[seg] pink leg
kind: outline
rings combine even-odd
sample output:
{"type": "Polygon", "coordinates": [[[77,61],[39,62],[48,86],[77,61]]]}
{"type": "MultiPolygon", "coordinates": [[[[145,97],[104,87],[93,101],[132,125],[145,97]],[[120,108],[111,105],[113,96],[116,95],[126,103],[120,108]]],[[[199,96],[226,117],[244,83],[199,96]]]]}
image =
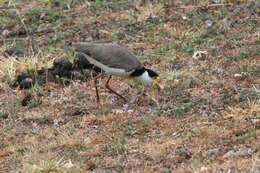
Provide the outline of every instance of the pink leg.
{"type": "Polygon", "coordinates": [[[109,82],[112,77],[111,75],[110,75],[106,83],[106,85],[105,85],[107,89],[113,93],[118,96],[126,102],[126,99],[121,95],[116,92],[112,89],[111,88],[109,85],[109,82]]]}

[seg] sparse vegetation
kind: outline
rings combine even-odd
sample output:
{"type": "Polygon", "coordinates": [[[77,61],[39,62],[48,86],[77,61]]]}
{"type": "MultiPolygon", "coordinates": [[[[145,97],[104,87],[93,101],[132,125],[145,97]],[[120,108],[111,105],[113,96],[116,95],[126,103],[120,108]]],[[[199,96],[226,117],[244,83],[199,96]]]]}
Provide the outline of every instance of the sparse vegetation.
{"type": "Polygon", "coordinates": [[[0,0],[0,171],[41,173],[46,172],[159,172],[176,173],[193,172],[204,173],[239,172],[258,173],[260,169],[260,154],[259,147],[260,125],[259,34],[259,3],[255,1],[210,1],[206,0],[198,1],[188,0],[178,1],[159,1],[93,0],[38,0],[34,1],[8,0],[0,0]],[[162,91],[148,90],[142,94],[144,90],[143,86],[133,81],[127,81],[117,78],[111,82],[111,86],[127,97],[131,101],[125,104],[108,92],[104,92],[105,76],[97,84],[101,86],[102,108],[96,105],[95,91],[90,71],[82,68],[83,65],[78,56],[71,48],[69,43],[80,41],[107,41],[119,43],[134,52],[146,66],[151,66],[160,72],[162,91]]]}

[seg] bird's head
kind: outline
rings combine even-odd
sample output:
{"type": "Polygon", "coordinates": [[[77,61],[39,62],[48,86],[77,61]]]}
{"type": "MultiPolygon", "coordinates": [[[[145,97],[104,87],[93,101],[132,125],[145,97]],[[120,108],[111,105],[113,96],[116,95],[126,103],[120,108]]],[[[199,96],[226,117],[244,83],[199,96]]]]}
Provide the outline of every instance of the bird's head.
{"type": "Polygon", "coordinates": [[[150,69],[148,69],[144,67],[141,69],[137,69],[139,70],[134,71],[134,73],[132,73],[132,76],[136,78],[136,79],[140,81],[147,86],[150,86],[154,88],[161,89],[160,84],[159,86],[160,77],[159,79],[159,74],[156,72],[150,69]]]}
{"type": "Polygon", "coordinates": [[[150,69],[146,69],[147,72],[149,77],[151,80],[151,81],[149,85],[150,85],[154,88],[160,89],[160,85],[159,84],[160,80],[159,75],[158,73],[150,69]]]}

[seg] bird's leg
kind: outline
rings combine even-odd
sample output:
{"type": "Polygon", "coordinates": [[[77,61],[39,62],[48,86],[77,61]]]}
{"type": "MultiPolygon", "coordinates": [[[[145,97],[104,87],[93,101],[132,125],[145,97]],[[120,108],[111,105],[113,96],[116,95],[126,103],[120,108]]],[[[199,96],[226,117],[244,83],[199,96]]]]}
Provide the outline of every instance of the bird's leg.
{"type": "Polygon", "coordinates": [[[96,94],[97,103],[101,104],[100,103],[100,101],[99,94],[97,84],[98,81],[97,78],[94,78],[94,83],[96,94]]]}
{"type": "Polygon", "coordinates": [[[127,100],[121,95],[116,92],[112,89],[110,88],[109,83],[109,82],[112,77],[111,75],[110,75],[105,85],[107,89],[113,93],[118,96],[126,102],[127,100]]]}
{"type": "Polygon", "coordinates": [[[104,74],[101,73],[97,75],[98,76],[93,77],[94,81],[94,84],[96,93],[97,103],[100,104],[100,99],[97,85],[98,81],[98,78],[102,76],[104,74]]]}

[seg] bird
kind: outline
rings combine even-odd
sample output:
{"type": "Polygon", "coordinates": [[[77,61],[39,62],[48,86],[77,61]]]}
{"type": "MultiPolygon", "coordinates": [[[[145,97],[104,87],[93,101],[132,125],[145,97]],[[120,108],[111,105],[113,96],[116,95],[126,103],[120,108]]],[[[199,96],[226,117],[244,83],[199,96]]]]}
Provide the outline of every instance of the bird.
{"type": "MultiPolygon", "coordinates": [[[[72,46],[74,50],[84,56],[94,67],[98,67],[103,72],[108,75],[108,78],[105,85],[107,89],[125,101],[126,101],[125,97],[119,94],[110,87],[109,83],[113,75],[114,76],[118,76],[126,78],[132,78],[137,80],[141,82],[146,86],[160,89],[160,87],[158,83],[160,78],[159,79],[159,74],[155,71],[151,69],[145,67],[135,55],[126,48],[122,46],[115,43],[103,43],[81,42],[73,42],[72,46]]],[[[97,86],[97,80],[101,75],[97,75],[94,79],[96,94],[97,102],[100,102],[99,94],[97,86]]]]}

